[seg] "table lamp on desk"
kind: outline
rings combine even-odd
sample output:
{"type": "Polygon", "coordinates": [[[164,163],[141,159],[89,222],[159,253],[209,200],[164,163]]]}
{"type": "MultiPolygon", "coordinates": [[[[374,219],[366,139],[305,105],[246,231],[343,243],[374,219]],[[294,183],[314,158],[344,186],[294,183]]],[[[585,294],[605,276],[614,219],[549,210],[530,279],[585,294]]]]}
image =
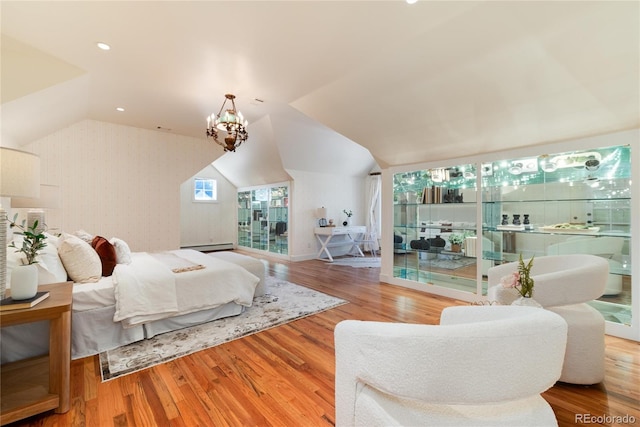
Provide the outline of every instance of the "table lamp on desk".
{"type": "Polygon", "coordinates": [[[318,219],[318,223],[319,227],[325,227],[327,226],[327,222],[326,215],[327,217],[327,212],[326,208],[322,207],[316,209],[316,218],[318,219]]]}
{"type": "MultiPolygon", "coordinates": [[[[0,197],[29,197],[36,198],[40,196],[40,158],[35,154],[4,147],[0,147],[0,197]]],[[[8,227],[7,214],[0,204],[0,299],[4,299],[6,288],[7,225],[8,227]]]]}

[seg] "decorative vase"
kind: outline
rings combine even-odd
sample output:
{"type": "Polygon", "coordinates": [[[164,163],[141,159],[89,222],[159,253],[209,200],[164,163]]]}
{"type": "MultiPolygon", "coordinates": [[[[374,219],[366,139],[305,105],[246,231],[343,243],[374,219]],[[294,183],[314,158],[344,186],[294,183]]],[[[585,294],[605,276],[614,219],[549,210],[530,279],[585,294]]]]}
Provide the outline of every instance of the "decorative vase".
{"type": "Polygon", "coordinates": [[[513,225],[521,225],[520,216],[520,214],[514,214],[513,217],[513,225]]]}
{"type": "Polygon", "coordinates": [[[38,274],[37,265],[33,264],[27,265],[19,265],[12,269],[11,274],[11,297],[15,300],[22,300],[32,298],[36,295],[38,287],[38,274]]]}
{"type": "Polygon", "coordinates": [[[461,245],[459,244],[452,244],[451,247],[451,251],[454,252],[461,252],[461,245]]]}
{"type": "Polygon", "coordinates": [[[534,299],[530,297],[519,296],[516,300],[513,301],[511,305],[521,306],[525,306],[541,308],[543,307],[534,299]]]}
{"type": "Polygon", "coordinates": [[[502,217],[501,225],[508,225],[509,223],[508,219],[508,215],[507,214],[503,214],[502,217]]]}
{"type": "Polygon", "coordinates": [[[351,217],[347,217],[345,221],[343,221],[343,226],[345,226],[346,227],[351,225],[351,217]]]}
{"type": "Polygon", "coordinates": [[[438,235],[435,236],[437,237],[429,239],[429,242],[431,246],[435,247],[444,248],[446,245],[446,241],[438,235]]]}
{"type": "Polygon", "coordinates": [[[421,238],[418,240],[413,240],[410,242],[410,246],[412,249],[421,250],[429,250],[430,246],[429,242],[423,237],[419,237],[421,238]]]}

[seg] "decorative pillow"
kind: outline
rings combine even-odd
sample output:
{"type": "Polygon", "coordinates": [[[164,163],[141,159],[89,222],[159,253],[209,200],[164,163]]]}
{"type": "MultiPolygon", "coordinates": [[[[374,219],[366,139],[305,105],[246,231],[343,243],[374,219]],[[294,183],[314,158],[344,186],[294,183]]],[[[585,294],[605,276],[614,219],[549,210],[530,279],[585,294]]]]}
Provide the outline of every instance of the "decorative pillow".
{"type": "Polygon", "coordinates": [[[100,258],[95,250],[89,244],[78,237],[73,235],[65,235],[60,244],[58,251],[61,260],[71,280],[77,283],[89,283],[99,281],[101,277],[102,267],[100,258]]]}
{"type": "Polygon", "coordinates": [[[84,241],[90,244],[92,243],[94,236],[83,230],[79,230],[75,232],[74,235],[78,237],[84,241]]]}
{"type": "Polygon", "coordinates": [[[131,254],[131,250],[126,242],[118,238],[113,237],[109,242],[115,247],[116,255],[116,259],[118,264],[130,264],[132,261],[131,254]]]}
{"type": "MultiPolygon", "coordinates": [[[[37,258],[38,276],[38,284],[46,284],[63,282],[67,280],[67,273],[58,255],[57,249],[54,244],[50,244],[48,237],[45,241],[46,245],[40,252],[37,258]]],[[[26,259],[22,253],[16,252],[15,248],[7,247],[7,279],[10,275],[10,271],[14,266],[23,264],[26,259]]],[[[13,240],[14,245],[18,248],[22,248],[22,235],[16,235],[13,240]]]]}
{"type": "Polygon", "coordinates": [[[42,233],[46,236],[46,243],[50,246],[54,246],[57,252],[57,249],[60,243],[60,237],[50,233],[46,232],[42,233]]]}
{"type": "Polygon", "coordinates": [[[108,241],[103,237],[97,236],[92,239],[91,247],[96,251],[101,261],[102,267],[102,276],[105,277],[111,276],[116,265],[116,250],[114,246],[108,241]]]}

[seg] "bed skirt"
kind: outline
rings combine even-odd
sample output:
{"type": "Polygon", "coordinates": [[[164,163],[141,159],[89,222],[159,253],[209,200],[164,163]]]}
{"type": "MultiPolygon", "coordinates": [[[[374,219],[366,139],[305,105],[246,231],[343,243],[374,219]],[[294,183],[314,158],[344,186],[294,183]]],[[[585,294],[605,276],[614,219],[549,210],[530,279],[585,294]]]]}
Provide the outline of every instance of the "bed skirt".
{"type": "MultiPolygon", "coordinates": [[[[167,332],[192,326],[226,317],[238,315],[244,311],[244,307],[232,302],[216,308],[160,320],[126,329],[118,322],[113,322],[114,306],[72,313],[72,359],[77,359],[93,355],[167,332]]],[[[2,364],[33,357],[48,354],[49,333],[48,320],[2,328],[0,339],[0,355],[2,364]]]]}

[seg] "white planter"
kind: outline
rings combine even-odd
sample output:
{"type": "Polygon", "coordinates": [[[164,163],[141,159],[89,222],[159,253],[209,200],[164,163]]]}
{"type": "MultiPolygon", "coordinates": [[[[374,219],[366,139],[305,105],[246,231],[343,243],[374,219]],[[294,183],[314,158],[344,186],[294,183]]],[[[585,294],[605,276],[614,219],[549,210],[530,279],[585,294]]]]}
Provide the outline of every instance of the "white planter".
{"type": "Polygon", "coordinates": [[[12,268],[10,281],[11,285],[11,297],[15,300],[20,300],[32,298],[36,295],[38,287],[38,272],[36,263],[29,265],[20,265],[12,268]]]}

